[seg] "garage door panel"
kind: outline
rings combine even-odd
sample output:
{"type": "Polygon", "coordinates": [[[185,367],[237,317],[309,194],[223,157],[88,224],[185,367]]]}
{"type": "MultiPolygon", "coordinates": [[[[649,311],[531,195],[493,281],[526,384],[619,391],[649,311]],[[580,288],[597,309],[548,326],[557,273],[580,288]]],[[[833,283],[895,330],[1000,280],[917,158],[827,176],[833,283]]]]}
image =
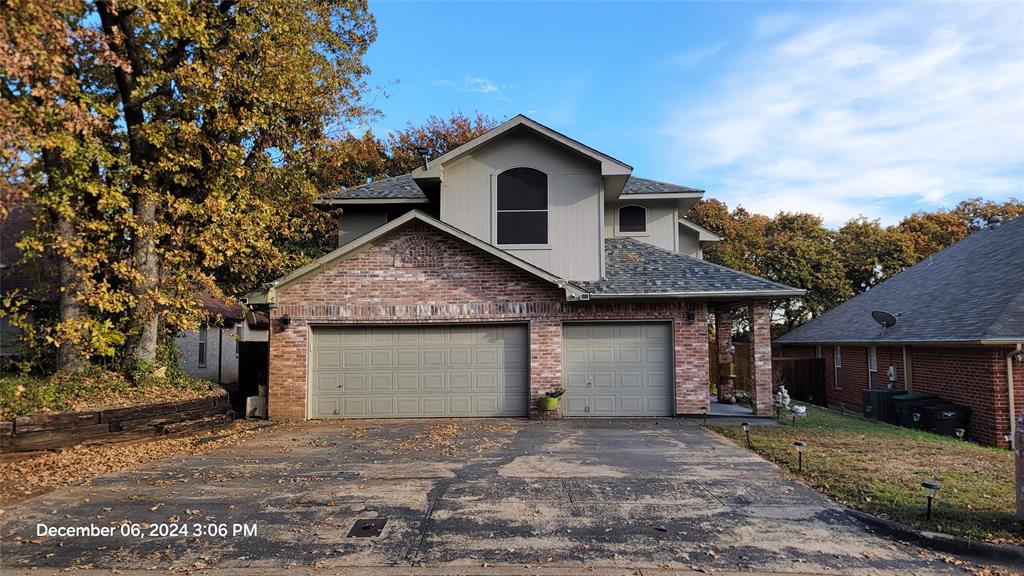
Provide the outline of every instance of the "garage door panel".
{"type": "Polygon", "coordinates": [[[417,396],[400,396],[396,398],[396,414],[401,416],[414,417],[419,416],[422,412],[422,405],[421,398],[417,396]]]}
{"type": "Polygon", "coordinates": [[[602,346],[594,346],[590,351],[590,364],[597,365],[611,366],[616,364],[616,350],[614,347],[601,345],[602,346]]]}
{"type": "Polygon", "coordinates": [[[643,323],[571,323],[563,326],[563,385],[566,389],[563,405],[566,414],[578,416],[668,416],[672,414],[673,381],[672,376],[673,361],[670,324],[666,322],[647,322],[643,323]]]}
{"type": "Polygon", "coordinates": [[[446,390],[446,374],[441,372],[422,373],[423,383],[423,390],[429,392],[446,390]]]}
{"type": "Polygon", "coordinates": [[[526,415],[529,359],[526,328],[522,326],[474,326],[314,328],[311,344],[313,370],[310,389],[312,418],[526,415]]]}
{"type": "Polygon", "coordinates": [[[644,363],[644,351],[642,347],[638,346],[623,346],[617,350],[618,362],[619,365],[639,365],[644,363]]]}
{"type": "Polygon", "coordinates": [[[374,373],[370,375],[370,393],[395,391],[395,375],[392,373],[374,373]]]}
{"type": "Polygon", "coordinates": [[[419,415],[424,416],[440,414],[445,414],[447,410],[447,404],[446,397],[442,396],[425,396],[421,398],[423,408],[421,413],[419,415]]]}
{"type": "Polygon", "coordinates": [[[643,396],[638,394],[624,394],[620,396],[620,410],[623,414],[632,415],[642,415],[647,407],[643,396]]]}
{"type": "Polygon", "coordinates": [[[369,389],[369,375],[364,373],[343,373],[338,375],[343,386],[342,390],[335,390],[334,393],[366,393],[369,389]]]}
{"type": "Polygon", "coordinates": [[[590,374],[591,382],[590,388],[595,390],[606,389],[613,389],[617,387],[616,379],[617,373],[610,371],[599,371],[595,370],[590,374]]]}
{"type": "Polygon", "coordinates": [[[401,367],[416,367],[420,365],[420,350],[417,348],[400,348],[396,350],[395,361],[395,365],[401,367]]]}
{"type": "MultiPolygon", "coordinates": [[[[359,369],[364,368],[368,365],[367,358],[367,352],[364,350],[358,349],[356,350],[342,350],[343,363],[341,368],[346,369],[359,369]]],[[[323,353],[325,351],[320,349],[319,353],[323,353]]]]}
{"type": "Polygon", "coordinates": [[[602,415],[615,415],[617,412],[616,405],[617,396],[609,394],[592,394],[589,414],[593,416],[602,415]]]}

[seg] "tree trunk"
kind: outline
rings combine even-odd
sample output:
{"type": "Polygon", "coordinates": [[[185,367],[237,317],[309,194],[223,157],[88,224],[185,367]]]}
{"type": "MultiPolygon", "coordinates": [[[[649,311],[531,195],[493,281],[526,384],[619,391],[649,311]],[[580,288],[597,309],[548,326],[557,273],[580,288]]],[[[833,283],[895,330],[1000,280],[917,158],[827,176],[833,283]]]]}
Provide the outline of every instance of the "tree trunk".
{"type": "MultiPolygon", "coordinates": [[[[60,291],[58,297],[59,324],[74,327],[74,335],[64,339],[58,350],[58,371],[69,373],[80,371],[86,366],[87,359],[85,355],[85,328],[80,324],[85,316],[84,307],[78,295],[80,287],[78,274],[71,259],[63,254],[56,254],[60,291]]],[[[59,238],[65,246],[74,244],[75,239],[74,224],[66,218],[55,216],[54,225],[59,238]]]]}
{"type": "Polygon", "coordinates": [[[159,315],[155,297],[159,287],[160,269],[159,259],[156,249],[156,218],[157,202],[146,194],[137,198],[134,206],[137,226],[132,245],[132,254],[133,266],[140,278],[133,291],[136,297],[136,304],[133,316],[138,332],[132,339],[128,359],[132,363],[140,361],[150,363],[155,362],[159,332],[159,315]]]}
{"type": "Polygon", "coordinates": [[[145,174],[149,169],[155,154],[153,147],[141,134],[146,119],[136,90],[139,78],[147,73],[131,20],[136,9],[120,7],[110,0],[103,0],[96,3],[102,27],[111,43],[111,47],[131,64],[130,70],[114,67],[113,74],[121,101],[128,141],[129,156],[135,173],[131,187],[135,225],[131,238],[132,266],[138,277],[133,287],[136,303],[132,319],[135,325],[135,332],[128,342],[122,368],[129,369],[137,362],[153,362],[156,356],[159,328],[159,313],[156,298],[160,285],[160,264],[157,250],[157,202],[145,174]]]}

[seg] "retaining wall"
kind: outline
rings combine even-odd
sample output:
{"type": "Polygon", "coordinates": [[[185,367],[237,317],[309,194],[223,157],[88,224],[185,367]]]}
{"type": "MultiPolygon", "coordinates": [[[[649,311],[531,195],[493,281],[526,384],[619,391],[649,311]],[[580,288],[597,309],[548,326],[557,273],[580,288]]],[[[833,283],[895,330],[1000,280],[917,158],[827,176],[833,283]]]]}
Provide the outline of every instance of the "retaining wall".
{"type": "Polygon", "coordinates": [[[231,421],[229,399],[226,393],[190,400],[133,406],[95,411],[20,416],[11,421],[0,421],[0,450],[6,453],[63,448],[79,444],[91,444],[123,441],[210,428],[231,421]]]}

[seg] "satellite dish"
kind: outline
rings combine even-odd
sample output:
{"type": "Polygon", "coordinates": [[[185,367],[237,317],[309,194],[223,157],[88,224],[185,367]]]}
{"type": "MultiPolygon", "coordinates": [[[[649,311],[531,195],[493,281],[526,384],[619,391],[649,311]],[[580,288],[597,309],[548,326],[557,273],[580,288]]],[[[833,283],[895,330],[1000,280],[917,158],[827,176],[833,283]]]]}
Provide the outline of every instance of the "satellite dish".
{"type": "Polygon", "coordinates": [[[879,310],[871,311],[872,318],[885,329],[895,326],[898,320],[899,314],[894,315],[888,312],[879,310]]]}

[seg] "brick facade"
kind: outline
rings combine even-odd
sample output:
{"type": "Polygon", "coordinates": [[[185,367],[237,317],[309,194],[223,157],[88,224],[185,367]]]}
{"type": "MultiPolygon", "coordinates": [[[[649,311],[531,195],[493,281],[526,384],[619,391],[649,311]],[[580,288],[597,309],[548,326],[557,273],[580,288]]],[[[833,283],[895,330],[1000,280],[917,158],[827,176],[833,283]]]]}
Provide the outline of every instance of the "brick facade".
{"type": "MultiPolygon", "coordinates": [[[[954,403],[969,406],[973,412],[967,434],[981,443],[1008,448],[1003,435],[1010,430],[1009,401],[1006,374],[1006,347],[935,347],[913,346],[905,347],[910,360],[910,383],[906,380],[904,346],[877,345],[876,350],[878,373],[875,387],[888,387],[887,369],[890,365],[896,368],[896,380],[893,387],[935,394],[954,403]]],[[[825,376],[828,407],[862,413],[863,390],[868,389],[868,346],[840,345],[842,357],[839,385],[836,385],[835,346],[821,345],[821,355],[825,360],[825,376]]],[[[1015,395],[1015,410],[1020,411],[1024,406],[1024,368],[1017,362],[1014,367],[1015,395]]],[[[808,350],[816,350],[814,346],[780,346],[780,355],[787,357],[805,357],[808,350]]]]}
{"type": "Polygon", "coordinates": [[[709,360],[706,304],[702,302],[566,302],[562,290],[502,260],[424,224],[412,223],[279,290],[271,322],[269,414],[274,418],[305,418],[306,410],[308,339],[311,326],[337,325],[524,322],[530,326],[530,406],[533,411],[537,395],[561,384],[562,321],[663,320],[673,323],[676,401],[677,414],[696,414],[709,407],[709,360]],[[279,320],[286,315],[289,319],[287,327],[279,320]]]}

